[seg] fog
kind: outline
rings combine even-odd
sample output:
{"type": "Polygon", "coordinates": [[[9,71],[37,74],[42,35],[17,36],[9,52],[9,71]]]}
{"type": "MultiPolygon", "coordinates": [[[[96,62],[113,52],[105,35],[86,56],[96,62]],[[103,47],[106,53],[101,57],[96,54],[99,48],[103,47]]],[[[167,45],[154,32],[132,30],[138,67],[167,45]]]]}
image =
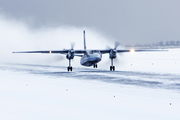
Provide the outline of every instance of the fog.
{"type": "MultiPolygon", "coordinates": [[[[1,15],[0,20],[0,49],[1,47],[0,56],[1,56],[0,63],[21,63],[30,64],[63,66],[68,67],[68,61],[65,55],[57,54],[13,54],[12,52],[20,51],[45,50],[56,50],[71,49],[71,43],[75,43],[74,49],[76,50],[83,49],[83,30],[86,30],[86,41],[87,49],[91,50],[92,49],[106,49],[108,45],[113,48],[114,46],[115,40],[103,34],[96,29],[88,28],[81,28],[70,26],[46,27],[45,26],[37,29],[33,29],[27,24],[21,21],[18,21],[14,19],[9,19],[1,15]]],[[[178,73],[179,69],[179,62],[180,58],[178,54],[179,49],[169,50],[169,52],[156,52],[146,53],[148,52],[140,53],[133,53],[135,54],[129,53],[117,54],[117,59],[114,60],[114,65],[116,66],[116,70],[136,71],[159,72],[174,73],[178,73]],[[146,69],[143,68],[146,67],[146,69]]],[[[104,69],[109,70],[110,62],[109,56],[110,55],[106,54],[102,56],[102,61],[98,65],[98,69],[104,69]]],[[[72,61],[72,67],[84,67],[80,65],[80,57],[75,57],[72,61]]],[[[118,49],[126,49],[122,46],[119,46],[118,49]]]]}
{"type": "MultiPolygon", "coordinates": [[[[45,64],[68,65],[68,62],[64,55],[58,54],[50,54],[52,55],[46,54],[13,54],[11,53],[16,51],[41,50],[57,50],[70,49],[71,47],[71,43],[75,43],[74,49],[84,49],[83,36],[83,30],[86,30],[86,41],[87,49],[105,49],[107,45],[111,47],[115,47],[114,46],[115,41],[112,39],[103,35],[95,29],[89,28],[83,27],[85,28],[81,28],[70,26],[46,27],[42,27],[37,29],[32,29],[28,24],[18,21],[14,19],[9,19],[3,16],[0,16],[0,46],[1,50],[0,52],[1,58],[0,62],[21,63],[30,63],[45,64]],[[108,38],[112,40],[112,42],[109,42],[108,38]]],[[[76,57],[73,61],[73,65],[78,66],[80,66],[80,62],[78,57],[76,57]]]]}

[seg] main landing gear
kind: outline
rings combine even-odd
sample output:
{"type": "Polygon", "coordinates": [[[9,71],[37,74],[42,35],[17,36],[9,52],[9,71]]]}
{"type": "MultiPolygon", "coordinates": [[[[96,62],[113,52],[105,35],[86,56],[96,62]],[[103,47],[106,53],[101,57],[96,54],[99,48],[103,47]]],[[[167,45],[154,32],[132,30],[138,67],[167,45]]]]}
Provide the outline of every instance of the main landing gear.
{"type": "Polygon", "coordinates": [[[68,66],[67,70],[70,71],[72,71],[72,67],[70,67],[68,66]]]}
{"type": "Polygon", "coordinates": [[[115,66],[113,66],[113,59],[111,59],[111,62],[110,71],[115,71],[115,66]]]}
{"type": "Polygon", "coordinates": [[[97,68],[97,64],[93,64],[95,65],[92,67],[97,68]]]}
{"type": "Polygon", "coordinates": [[[110,71],[115,71],[115,66],[110,66],[110,71]]]}
{"type": "Polygon", "coordinates": [[[70,58],[69,61],[69,66],[67,67],[67,71],[72,71],[71,60],[70,58]]]}

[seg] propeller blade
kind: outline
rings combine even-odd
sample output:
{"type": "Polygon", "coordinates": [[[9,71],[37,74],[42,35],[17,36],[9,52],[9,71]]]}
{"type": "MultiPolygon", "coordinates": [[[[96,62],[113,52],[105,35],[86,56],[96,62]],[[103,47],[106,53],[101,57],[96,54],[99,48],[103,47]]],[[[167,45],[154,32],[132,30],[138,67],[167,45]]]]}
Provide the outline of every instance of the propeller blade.
{"type": "Polygon", "coordinates": [[[71,44],[71,49],[74,49],[75,43],[73,41],[71,44]]]}
{"type": "Polygon", "coordinates": [[[120,44],[119,42],[115,42],[115,51],[120,44]]]}
{"type": "MultiPolygon", "coordinates": [[[[114,48],[116,51],[117,47],[121,44],[119,42],[115,42],[114,48]]],[[[108,46],[106,46],[106,49],[114,49],[108,46]]]]}
{"type": "Polygon", "coordinates": [[[113,49],[111,47],[107,46],[106,45],[106,49],[113,49]]]}

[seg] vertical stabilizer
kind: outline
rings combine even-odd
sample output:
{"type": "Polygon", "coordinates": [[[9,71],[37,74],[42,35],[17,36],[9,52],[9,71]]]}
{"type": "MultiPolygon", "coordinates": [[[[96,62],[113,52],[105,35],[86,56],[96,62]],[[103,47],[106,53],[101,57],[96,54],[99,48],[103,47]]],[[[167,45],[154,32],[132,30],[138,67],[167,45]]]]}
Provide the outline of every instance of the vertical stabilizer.
{"type": "Polygon", "coordinates": [[[86,45],[85,34],[85,30],[83,31],[84,39],[84,50],[86,50],[86,45]]]}

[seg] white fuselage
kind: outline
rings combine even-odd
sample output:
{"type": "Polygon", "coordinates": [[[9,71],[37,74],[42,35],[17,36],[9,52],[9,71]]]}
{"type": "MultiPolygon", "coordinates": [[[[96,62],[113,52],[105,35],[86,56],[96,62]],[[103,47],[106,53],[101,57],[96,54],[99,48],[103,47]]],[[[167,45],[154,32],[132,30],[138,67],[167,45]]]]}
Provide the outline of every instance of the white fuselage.
{"type": "Polygon", "coordinates": [[[81,59],[80,61],[81,65],[86,66],[91,66],[96,64],[101,61],[102,57],[102,54],[100,53],[92,53],[88,54],[84,54],[81,59]]]}

